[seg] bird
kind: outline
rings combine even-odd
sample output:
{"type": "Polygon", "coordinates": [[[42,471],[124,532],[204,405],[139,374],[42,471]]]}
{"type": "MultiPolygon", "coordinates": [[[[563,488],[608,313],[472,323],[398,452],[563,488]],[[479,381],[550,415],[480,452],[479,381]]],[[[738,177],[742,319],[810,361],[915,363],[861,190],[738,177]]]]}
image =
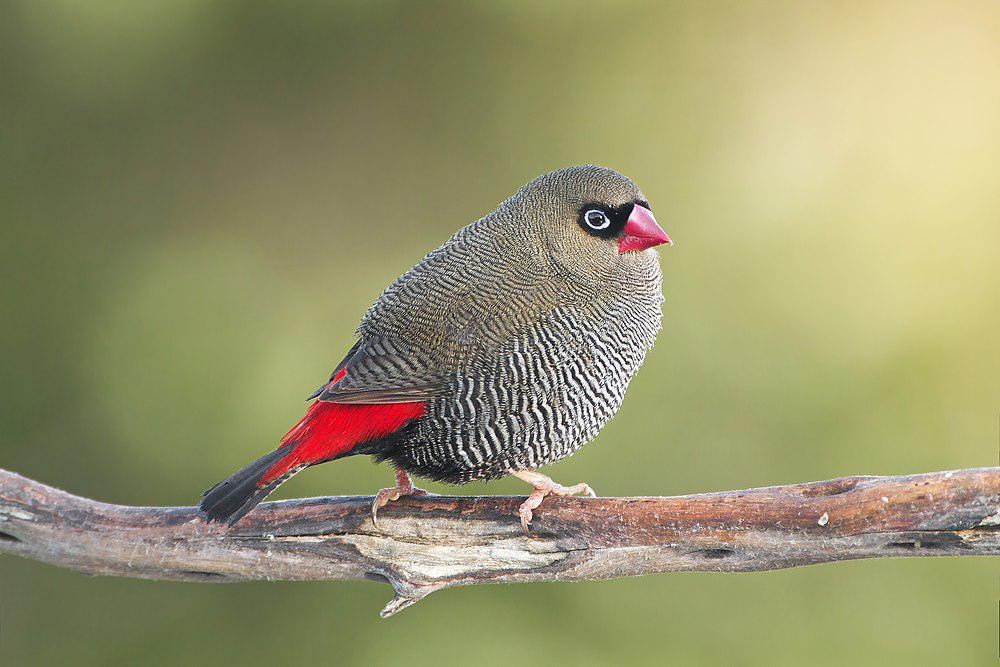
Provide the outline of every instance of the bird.
{"type": "Polygon", "coordinates": [[[378,491],[371,506],[371,521],[377,526],[379,510],[400,497],[427,493],[414,485],[411,475],[457,485],[514,476],[530,484],[532,490],[517,512],[523,530],[528,535],[534,512],[547,496],[596,495],[587,483],[563,486],[537,470],[571,455],[595,437],[621,406],[627,388],[654,343],[662,321],[662,277],[656,246],[673,244],[655,219],[646,197],[631,180],[606,166],[578,165],[543,174],[528,182],[490,213],[464,227],[386,288],[364,315],[355,333],[357,340],[323,384],[310,395],[306,414],[278,441],[278,447],[205,491],[199,506],[206,521],[235,524],[281,484],[307,467],[355,455],[367,455],[394,467],[395,485],[378,491]]]}

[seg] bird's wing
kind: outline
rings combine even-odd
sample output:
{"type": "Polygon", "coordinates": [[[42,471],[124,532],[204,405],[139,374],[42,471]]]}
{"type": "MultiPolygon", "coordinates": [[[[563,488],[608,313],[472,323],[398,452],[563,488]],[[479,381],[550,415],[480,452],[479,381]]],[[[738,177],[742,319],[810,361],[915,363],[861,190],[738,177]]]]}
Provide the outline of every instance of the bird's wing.
{"type": "Polygon", "coordinates": [[[324,402],[347,404],[388,404],[424,402],[433,397],[442,385],[441,375],[427,355],[405,344],[386,340],[362,340],[355,344],[331,375],[330,380],[310,396],[324,402]]]}

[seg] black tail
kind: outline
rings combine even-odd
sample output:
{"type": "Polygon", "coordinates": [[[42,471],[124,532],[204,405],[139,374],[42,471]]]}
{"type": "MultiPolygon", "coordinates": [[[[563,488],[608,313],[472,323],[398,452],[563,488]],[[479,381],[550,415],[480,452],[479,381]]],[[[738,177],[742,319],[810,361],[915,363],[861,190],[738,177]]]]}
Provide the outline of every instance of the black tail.
{"type": "Polygon", "coordinates": [[[283,446],[260,458],[234,473],[205,492],[199,506],[209,522],[217,521],[226,522],[231,526],[264,499],[278,486],[289,478],[296,470],[290,472],[263,485],[259,484],[261,476],[288,452],[288,448],[283,446]]]}

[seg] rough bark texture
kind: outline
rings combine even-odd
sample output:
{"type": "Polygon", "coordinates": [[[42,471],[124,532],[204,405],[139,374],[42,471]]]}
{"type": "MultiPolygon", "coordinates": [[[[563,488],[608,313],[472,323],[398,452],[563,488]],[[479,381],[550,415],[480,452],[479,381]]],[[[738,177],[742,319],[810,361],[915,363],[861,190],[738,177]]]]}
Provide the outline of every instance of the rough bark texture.
{"type": "Polygon", "coordinates": [[[828,481],[676,497],[598,498],[548,498],[535,513],[531,537],[523,535],[515,511],[524,498],[420,496],[402,499],[381,510],[377,529],[370,520],[371,497],[334,497],[265,503],[234,526],[206,525],[193,507],[153,508],[117,506],[78,497],[0,469],[0,551],[87,573],[187,581],[366,579],[391,583],[396,595],[382,613],[389,616],[440,588],[483,583],[597,579],[674,571],[760,571],[850,559],[889,557],[1000,555],[1000,467],[892,477],[846,477],[828,481]]]}

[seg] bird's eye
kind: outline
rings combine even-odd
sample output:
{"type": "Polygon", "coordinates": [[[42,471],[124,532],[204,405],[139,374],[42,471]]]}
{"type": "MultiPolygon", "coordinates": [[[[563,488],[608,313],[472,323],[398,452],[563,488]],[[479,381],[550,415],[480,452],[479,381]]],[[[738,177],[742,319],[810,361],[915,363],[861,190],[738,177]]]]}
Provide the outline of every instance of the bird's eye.
{"type": "Polygon", "coordinates": [[[611,221],[607,214],[602,211],[595,209],[590,209],[584,215],[584,220],[591,229],[598,230],[602,230],[606,229],[610,226],[611,221]]]}

